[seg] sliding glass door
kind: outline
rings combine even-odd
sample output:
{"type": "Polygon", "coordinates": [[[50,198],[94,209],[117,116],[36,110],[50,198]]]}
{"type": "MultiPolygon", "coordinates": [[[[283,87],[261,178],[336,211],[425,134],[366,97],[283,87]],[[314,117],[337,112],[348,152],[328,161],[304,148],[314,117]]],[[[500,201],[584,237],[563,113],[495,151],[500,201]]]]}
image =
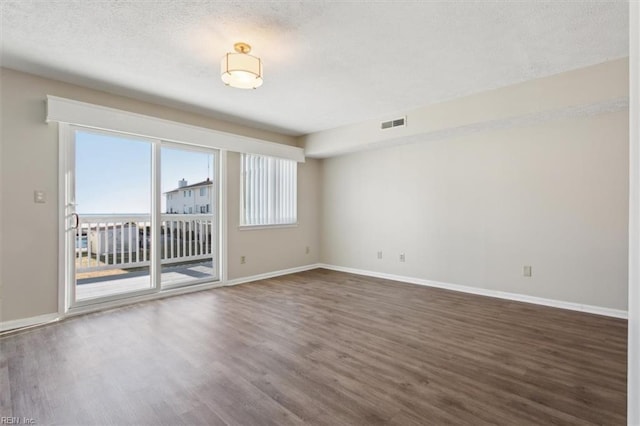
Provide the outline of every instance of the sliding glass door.
{"type": "Polygon", "coordinates": [[[69,126],[66,151],[65,197],[66,207],[64,221],[66,240],[65,260],[69,306],[74,307],[156,292],[163,289],[212,281],[218,278],[218,188],[219,184],[218,155],[216,150],[195,148],[111,132],[69,126]]]}
{"type": "Polygon", "coordinates": [[[84,301],[131,293],[143,293],[153,288],[150,271],[152,231],[151,227],[152,165],[153,142],[127,136],[77,129],[74,133],[74,144],[75,184],[73,226],[75,230],[73,253],[75,261],[74,287],[75,301],[84,301]]]}
{"type": "Polygon", "coordinates": [[[162,213],[161,236],[161,287],[166,288],[215,279],[217,275],[216,243],[217,239],[217,178],[217,168],[216,156],[211,151],[173,145],[162,147],[161,154],[162,213]]]}

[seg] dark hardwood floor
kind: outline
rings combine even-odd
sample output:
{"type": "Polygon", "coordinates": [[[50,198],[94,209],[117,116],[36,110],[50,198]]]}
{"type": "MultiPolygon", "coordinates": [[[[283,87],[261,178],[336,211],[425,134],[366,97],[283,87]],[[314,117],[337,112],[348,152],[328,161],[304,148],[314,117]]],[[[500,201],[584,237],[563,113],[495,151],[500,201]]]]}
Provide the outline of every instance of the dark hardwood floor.
{"type": "Polygon", "coordinates": [[[604,317],[323,270],[314,270],[244,285],[179,296],[88,315],[0,338],[0,416],[32,417],[38,425],[58,424],[163,425],[200,424],[258,425],[319,424],[331,425],[550,424],[626,424],[626,321],[604,317]]]}

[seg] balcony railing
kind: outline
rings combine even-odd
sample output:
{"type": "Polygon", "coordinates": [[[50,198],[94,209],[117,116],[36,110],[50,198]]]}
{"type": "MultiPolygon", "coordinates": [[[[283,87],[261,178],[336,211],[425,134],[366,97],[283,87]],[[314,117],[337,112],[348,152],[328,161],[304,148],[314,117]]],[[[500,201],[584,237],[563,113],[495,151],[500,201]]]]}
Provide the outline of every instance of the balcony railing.
{"type": "MultiPolygon", "coordinates": [[[[148,266],[150,262],[151,240],[151,223],[149,215],[80,215],[76,236],[76,272],[81,273],[114,269],[128,269],[148,266]]],[[[213,217],[208,214],[161,214],[160,249],[161,264],[169,264],[209,259],[213,256],[215,232],[213,217]]]]}

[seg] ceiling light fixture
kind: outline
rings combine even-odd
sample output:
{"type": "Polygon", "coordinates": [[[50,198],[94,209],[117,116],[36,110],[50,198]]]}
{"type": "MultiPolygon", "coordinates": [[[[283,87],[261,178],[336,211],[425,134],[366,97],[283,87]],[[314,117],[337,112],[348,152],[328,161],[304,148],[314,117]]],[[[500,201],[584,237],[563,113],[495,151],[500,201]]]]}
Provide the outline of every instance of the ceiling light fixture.
{"type": "Polygon", "coordinates": [[[263,76],[262,63],[260,58],[250,55],[251,46],[242,42],[234,43],[234,48],[237,53],[228,53],[222,58],[221,71],[221,76],[222,80],[226,85],[237,88],[246,89],[254,89],[263,85],[263,76]]]}

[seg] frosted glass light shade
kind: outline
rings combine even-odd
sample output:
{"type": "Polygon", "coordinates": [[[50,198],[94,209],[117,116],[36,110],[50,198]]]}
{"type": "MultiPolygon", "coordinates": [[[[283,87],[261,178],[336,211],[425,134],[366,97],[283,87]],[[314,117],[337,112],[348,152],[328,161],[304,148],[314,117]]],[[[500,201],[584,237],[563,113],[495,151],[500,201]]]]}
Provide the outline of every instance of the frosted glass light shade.
{"type": "Polygon", "coordinates": [[[251,55],[244,53],[228,53],[222,58],[221,71],[221,76],[222,80],[225,84],[236,88],[249,89],[254,89],[263,85],[263,77],[262,64],[260,59],[251,55]]]}

